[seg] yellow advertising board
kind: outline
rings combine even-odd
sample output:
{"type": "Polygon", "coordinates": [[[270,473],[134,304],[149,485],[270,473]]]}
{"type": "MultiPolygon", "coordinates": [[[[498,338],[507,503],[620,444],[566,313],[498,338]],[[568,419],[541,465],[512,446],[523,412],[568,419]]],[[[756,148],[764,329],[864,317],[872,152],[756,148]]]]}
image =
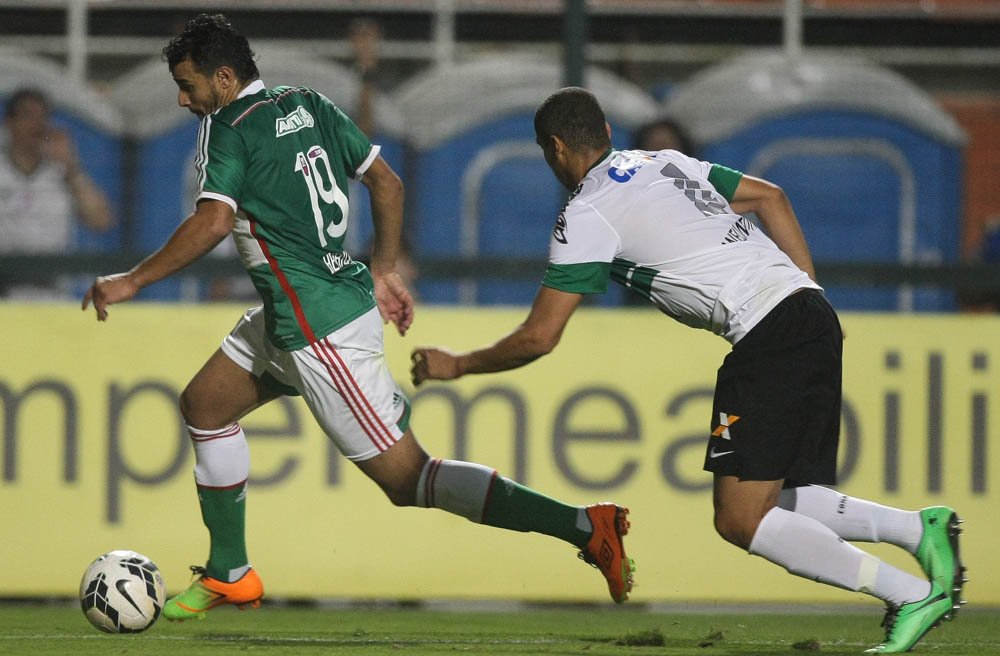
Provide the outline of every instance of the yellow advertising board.
{"type": "MultiPolygon", "coordinates": [[[[701,469],[716,369],[729,347],[721,338],[681,326],[650,310],[579,310],[554,353],[518,371],[408,389],[413,402],[413,428],[426,449],[437,456],[477,461],[572,505],[611,500],[631,508],[632,530],[626,544],[638,567],[634,601],[857,601],[863,596],[804,581],[724,543],[713,531],[709,475],[701,469]]],[[[182,388],[243,312],[238,306],[137,305],[113,307],[107,324],[68,305],[0,305],[0,411],[2,434],[0,501],[0,596],[72,595],[90,559],[113,548],[135,549],[157,561],[172,593],[188,585],[187,565],[204,563],[208,545],[193,486],[193,454],[176,405],[182,388]]],[[[252,454],[248,515],[249,553],[271,596],[411,599],[474,598],[606,601],[606,590],[599,573],[577,560],[572,546],[544,536],[500,531],[432,510],[393,507],[375,486],[331,448],[299,399],[278,401],[243,419],[252,454]]],[[[845,398],[840,471],[842,492],[910,509],[944,503],[956,507],[966,521],[962,553],[970,569],[969,603],[1000,604],[1000,574],[992,554],[1000,533],[990,518],[998,506],[1000,370],[1000,317],[849,314],[845,316],[845,398]]],[[[414,346],[434,344],[463,349],[492,342],[524,319],[524,309],[419,308],[416,324],[404,339],[387,332],[387,356],[400,381],[408,381],[409,350],[414,346]]],[[[916,571],[914,558],[889,545],[860,545],[906,570],[916,571]]]]}

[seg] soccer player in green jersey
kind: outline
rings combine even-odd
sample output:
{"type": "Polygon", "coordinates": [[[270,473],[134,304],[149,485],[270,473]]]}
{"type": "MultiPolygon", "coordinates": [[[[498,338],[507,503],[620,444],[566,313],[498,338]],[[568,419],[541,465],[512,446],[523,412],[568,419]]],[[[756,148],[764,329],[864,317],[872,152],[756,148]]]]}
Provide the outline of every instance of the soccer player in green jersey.
{"type": "Polygon", "coordinates": [[[672,150],[614,150],[602,108],[592,94],[581,88],[566,88],[550,96],[535,113],[535,134],[549,168],[572,195],[557,219],[551,239],[548,269],[526,321],[491,346],[459,354],[436,348],[419,348],[412,355],[413,382],[514,369],[551,352],[584,294],[604,292],[609,279],[626,286],[668,315],[687,325],[712,331],[733,344],[719,371],[704,468],[714,474],[715,528],[725,540],[807,579],[873,595],[888,604],[885,641],[870,652],[907,652],[924,634],[959,608],[964,572],[958,551],[959,519],[952,509],[943,505],[910,512],[843,495],[824,485],[835,484],[841,403],[841,332],[838,318],[817,284],[808,248],[788,199],[779,186],[672,150]],[[891,542],[915,555],[928,579],[917,578],[845,542],[891,542]],[[755,212],[767,234],[741,215],[755,212]]]}
{"type": "Polygon", "coordinates": [[[196,208],[161,248],[127,272],[97,278],[82,302],[84,310],[92,302],[99,320],[107,320],[109,305],[131,300],[140,289],[168,276],[201,257],[231,233],[242,261],[264,304],[248,311],[182,392],[180,404],[196,454],[195,478],[202,515],[211,537],[207,565],[193,568],[199,576],[184,592],[168,600],[162,613],[170,620],[198,617],[219,604],[258,606],[264,589],[249,561],[244,534],[249,451],[239,420],[254,409],[284,394],[300,394],[331,441],[398,505],[438,508],[490,526],[543,533],[569,542],[605,576],[613,600],[623,602],[631,589],[633,568],[621,541],[628,528],[627,509],[608,503],[579,507],[558,502],[477,464],[430,457],[417,442],[410,427],[409,403],[384,361],[383,324],[390,322],[404,335],[414,319],[413,299],[395,268],[400,249],[403,214],[403,184],[369,140],[332,102],[311,88],[263,86],[249,44],[222,15],[195,17],[163,50],[178,91],[178,104],[202,118],[196,159],[199,187],[196,208]],[[370,268],[352,259],[343,247],[348,218],[348,178],[360,179],[370,193],[374,233],[370,268]]]}

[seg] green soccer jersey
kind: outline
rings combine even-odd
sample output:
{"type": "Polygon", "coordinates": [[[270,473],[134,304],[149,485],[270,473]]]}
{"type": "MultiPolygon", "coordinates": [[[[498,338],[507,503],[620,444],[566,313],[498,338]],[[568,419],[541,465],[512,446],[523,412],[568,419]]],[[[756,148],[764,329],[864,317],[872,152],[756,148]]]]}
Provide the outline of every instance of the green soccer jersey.
{"type": "Polygon", "coordinates": [[[379,150],[330,99],[311,89],[298,87],[267,88],[256,80],[233,102],[203,119],[198,137],[197,168],[200,199],[223,200],[236,211],[236,224],[233,233],[239,255],[263,301],[268,335],[273,344],[284,350],[297,350],[325,336],[375,306],[372,278],[364,265],[353,260],[343,247],[348,218],[348,178],[359,178],[376,158],[379,150]]]}

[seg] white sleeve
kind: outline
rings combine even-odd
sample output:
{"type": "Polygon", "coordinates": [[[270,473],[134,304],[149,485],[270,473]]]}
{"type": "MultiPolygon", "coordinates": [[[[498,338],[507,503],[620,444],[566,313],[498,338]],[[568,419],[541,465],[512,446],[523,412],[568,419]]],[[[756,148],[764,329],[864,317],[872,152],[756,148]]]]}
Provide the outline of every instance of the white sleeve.
{"type": "Polygon", "coordinates": [[[557,219],[550,242],[549,263],[559,265],[601,262],[610,264],[620,249],[620,237],[604,217],[590,205],[570,203],[557,219]]]}

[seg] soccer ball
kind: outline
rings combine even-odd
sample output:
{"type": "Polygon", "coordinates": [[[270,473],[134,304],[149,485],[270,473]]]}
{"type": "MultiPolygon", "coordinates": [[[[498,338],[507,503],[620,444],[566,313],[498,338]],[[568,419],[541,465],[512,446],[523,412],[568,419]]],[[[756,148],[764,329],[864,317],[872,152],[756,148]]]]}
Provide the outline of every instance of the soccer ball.
{"type": "Polygon", "coordinates": [[[157,567],[149,558],[130,550],[115,550],[100,556],[89,565],[82,577],[79,592],[82,610],[91,624],[99,630],[110,633],[136,633],[148,629],[158,618],[165,601],[165,587],[163,579],[157,567]]]}

